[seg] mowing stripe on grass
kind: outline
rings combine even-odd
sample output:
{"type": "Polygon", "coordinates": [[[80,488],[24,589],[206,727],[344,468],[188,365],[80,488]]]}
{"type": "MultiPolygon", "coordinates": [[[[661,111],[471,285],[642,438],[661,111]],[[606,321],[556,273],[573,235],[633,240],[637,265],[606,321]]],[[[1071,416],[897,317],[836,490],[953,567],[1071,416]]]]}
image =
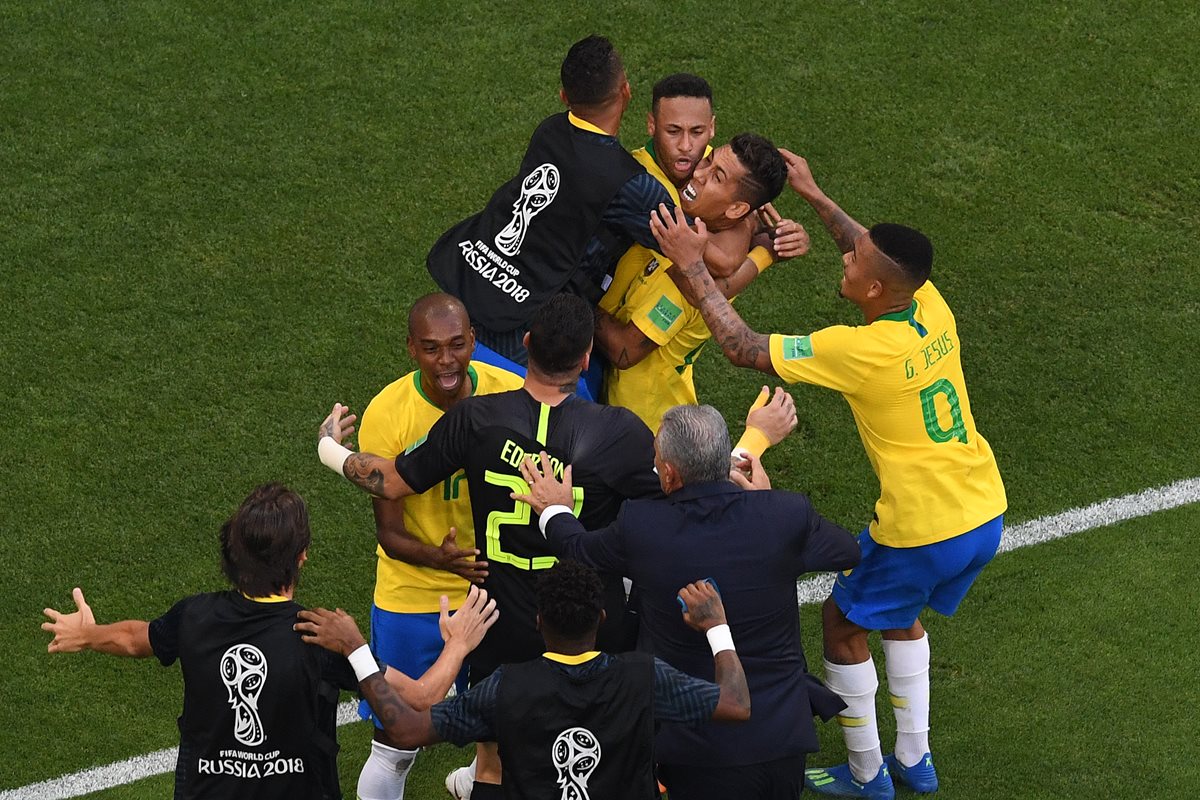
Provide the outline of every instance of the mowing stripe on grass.
{"type": "MultiPolygon", "coordinates": [[[[1001,553],[1155,513],[1200,501],[1200,478],[1193,478],[1044,517],[1005,528],[999,549],[1001,553]]],[[[0,800],[63,800],[121,785],[173,770],[178,748],[171,748],[11,790],[0,792],[0,800]]],[[[832,576],[821,576],[797,583],[797,595],[802,604],[821,602],[828,596],[832,576]]],[[[339,705],[337,722],[339,726],[358,719],[356,702],[346,702],[339,705]]]]}

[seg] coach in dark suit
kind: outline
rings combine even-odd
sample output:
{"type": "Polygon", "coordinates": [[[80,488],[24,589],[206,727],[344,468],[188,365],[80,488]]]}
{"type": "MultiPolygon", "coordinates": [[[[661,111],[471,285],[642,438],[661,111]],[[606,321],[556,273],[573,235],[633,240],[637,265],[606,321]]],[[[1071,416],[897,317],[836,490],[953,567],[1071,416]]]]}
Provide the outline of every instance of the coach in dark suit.
{"type": "Polygon", "coordinates": [[[743,725],[662,726],[655,743],[661,778],[674,800],[727,797],[798,798],[806,754],[818,750],[813,714],[829,719],[845,705],[807,672],[801,641],[795,579],[805,572],[851,569],[861,558],[854,535],[818,515],[803,494],[771,490],[755,460],[757,491],[748,491],[729,480],[730,439],[723,417],[711,406],[677,406],[665,413],[655,443],[655,463],[666,498],[626,501],[612,526],[587,532],[573,515],[569,467],[561,484],[544,464],[542,471],[523,466],[531,494],[521,497],[539,513],[542,530],[559,555],[631,578],[639,593],[642,626],[638,646],[685,672],[711,681],[714,676],[709,643],[682,622],[676,597],[678,587],[702,578],[712,578],[719,588],[751,691],[752,719],[743,725]]]}

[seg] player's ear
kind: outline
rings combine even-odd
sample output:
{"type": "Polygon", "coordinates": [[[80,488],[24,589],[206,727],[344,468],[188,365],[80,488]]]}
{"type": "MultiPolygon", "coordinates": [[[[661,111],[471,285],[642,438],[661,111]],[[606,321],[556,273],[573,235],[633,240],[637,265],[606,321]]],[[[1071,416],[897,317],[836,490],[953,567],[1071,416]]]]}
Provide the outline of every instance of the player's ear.
{"type": "Polygon", "coordinates": [[[870,299],[876,299],[882,296],[884,292],[884,286],[879,280],[873,280],[867,290],[867,297],[870,299]]]}
{"type": "Polygon", "coordinates": [[[710,118],[709,129],[710,140],[715,137],[715,122],[716,118],[715,114],[710,118]]]}
{"type": "Polygon", "coordinates": [[[298,558],[298,566],[303,566],[308,559],[308,552],[306,547],[300,554],[298,558]]]}
{"type": "Polygon", "coordinates": [[[406,339],[407,350],[410,357],[415,360],[416,358],[416,350],[415,345],[411,336],[408,336],[406,339]]]}
{"type": "Polygon", "coordinates": [[[570,104],[568,101],[567,96],[564,89],[560,88],[559,95],[560,100],[563,104],[569,108],[570,104]]]}
{"type": "Polygon", "coordinates": [[[542,620],[540,612],[537,612],[535,616],[535,628],[539,634],[542,632],[542,620]]]}
{"type": "Polygon", "coordinates": [[[738,200],[731,204],[727,209],[725,213],[726,217],[730,219],[740,219],[746,216],[753,210],[748,202],[743,200],[738,200]]]}
{"type": "Polygon", "coordinates": [[[648,136],[653,137],[656,129],[655,121],[653,112],[647,112],[646,120],[647,132],[648,136]]]}

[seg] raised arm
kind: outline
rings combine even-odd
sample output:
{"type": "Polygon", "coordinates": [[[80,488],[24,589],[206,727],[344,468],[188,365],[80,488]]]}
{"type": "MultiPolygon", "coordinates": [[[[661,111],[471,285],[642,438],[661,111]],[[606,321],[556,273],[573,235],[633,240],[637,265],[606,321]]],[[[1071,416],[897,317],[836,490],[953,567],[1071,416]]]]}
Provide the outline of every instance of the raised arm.
{"type": "Polygon", "coordinates": [[[814,180],[806,159],[785,149],[780,149],[780,153],[787,165],[789,185],[815,210],[842,253],[850,252],[853,248],[856,240],[866,229],[844,211],[821,190],[814,180]]]}
{"type": "Polygon", "coordinates": [[[145,658],[153,655],[149,639],[149,622],[138,620],[127,620],[109,624],[98,625],[80,587],[75,587],[72,592],[77,611],[68,615],[46,607],[43,613],[51,620],[40,625],[42,629],[55,635],[47,648],[50,653],[67,653],[88,650],[126,657],[145,658]]]}
{"type": "Polygon", "coordinates": [[[343,416],[349,409],[338,402],[319,427],[318,438],[318,454],[322,462],[331,469],[343,475],[354,484],[376,496],[391,499],[398,499],[415,493],[397,472],[394,461],[369,453],[355,453],[342,445],[341,441],[354,431],[355,415],[343,416]]]}
{"type": "Polygon", "coordinates": [[[688,226],[679,208],[673,216],[664,206],[651,216],[651,227],[658,241],[661,252],[675,263],[669,272],[690,303],[700,311],[715,340],[719,343],[727,358],[735,365],[753,368],[770,375],[776,374],[770,358],[769,337],[754,331],[743,321],[714,282],[707,269],[702,257],[707,239],[707,231],[702,221],[697,220],[695,232],[688,226]]]}
{"type": "Polygon", "coordinates": [[[720,689],[720,695],[711,719],[719,721],[745,721],[751,717],[751,700],[743,667],[735,650],[721,599],[714,587],[708,581],[696,581],[682,588],[678,595],[684,605],[683,618],[690,627],[706,634],[714,654],[715,680],[720,689]]]}

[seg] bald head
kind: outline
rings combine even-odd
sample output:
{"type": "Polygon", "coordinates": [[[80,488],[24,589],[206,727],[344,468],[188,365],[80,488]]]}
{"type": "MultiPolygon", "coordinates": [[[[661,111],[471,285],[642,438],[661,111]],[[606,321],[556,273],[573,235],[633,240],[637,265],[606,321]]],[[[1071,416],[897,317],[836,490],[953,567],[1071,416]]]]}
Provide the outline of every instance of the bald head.
{"type": "Polygon", "coordinates": [[[408,319],[408,336],[415,339],[422,337],[418,334],[425,329],[432,320],[459,321],[464,332],[470,328],[469,316],[462,302],[449,294],[441,293],[432,293],[419,298],[411,308],[408,319]]]}

